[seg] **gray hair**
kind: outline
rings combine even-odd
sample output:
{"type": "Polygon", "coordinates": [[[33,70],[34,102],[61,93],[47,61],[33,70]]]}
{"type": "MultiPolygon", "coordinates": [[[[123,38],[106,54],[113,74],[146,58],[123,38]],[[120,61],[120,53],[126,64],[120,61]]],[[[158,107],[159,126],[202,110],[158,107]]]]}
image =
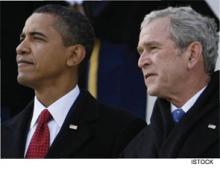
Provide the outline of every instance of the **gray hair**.
{"type": "Polygon", "coordinates": [[[217,26],[214,20],[210,18],[203,16],[195,11],[190,7],[169,7],[162,10],[153,11],[149,14],[146,15],[141,25],[141,29],[147,24],[156,19],[166,17],[170,18],[170,35],[171,37],[179,48],[184,50],[191,42],[197,41],[201,43],[203,48],[203,52],[205,71],[210,74],[214,72],[215,67],[218,55],[218,46],[219,36],[217,32],[217,26]]]}

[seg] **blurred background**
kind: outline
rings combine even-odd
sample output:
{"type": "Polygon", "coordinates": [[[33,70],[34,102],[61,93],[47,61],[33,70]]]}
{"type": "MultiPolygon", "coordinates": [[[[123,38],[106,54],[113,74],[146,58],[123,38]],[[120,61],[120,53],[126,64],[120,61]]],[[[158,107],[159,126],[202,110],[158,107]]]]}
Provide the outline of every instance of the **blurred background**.
{"type": "MultiPolygon", "coordinates": [[[[50,1],[16,2],[4,1],[0,1],[1,17],[1,25],[0,30],[1,34],[0,43],[1,69],[1,121],[4,121],[14,116],[20,112],[34,96],[33,90],[19,85],[16,79],[17,75],[16,54],[15,49],[19,42],[19,36],[24,25],[25,21],[35,8],[47,4],[59,4],[64,5],[81,12],[89,18],[95,30],[97,38],[92,55],[83,62],[80,68],[80,75],[79,84],[81,88],[87,89],[100,101],[108,105],[121,108],[130,112],[136,116],[146,120],[149,124],[149,120],[155,98],[147,96],[141,71],[137,66],[138,56],[136,49],[139,35],[140,25],[145,15],[151,11],[157,9],[161,9],[170,6],[183,6],[189,5],[197,11],[207,16],[214,17],[219,27],[219,1],[206,1],[202,0],[186,1],[121,1],[88,1],[84,2],[79,0],[77,1],[58,1],[54,2],[50,1]]],[[[220,68],[218,60],[217,68],[220,68]]]]}

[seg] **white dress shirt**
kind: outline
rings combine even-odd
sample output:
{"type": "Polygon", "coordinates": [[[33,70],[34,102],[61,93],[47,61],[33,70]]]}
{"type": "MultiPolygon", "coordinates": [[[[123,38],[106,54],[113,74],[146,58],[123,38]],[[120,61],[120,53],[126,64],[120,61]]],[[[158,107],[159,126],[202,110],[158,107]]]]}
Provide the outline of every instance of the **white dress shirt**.
{"type": "Polygon", "coordinates": [[[71,107],[75,101],[78,96],[80,92],[78,85],[76,85],[75,88],[74,88],[62,97],[57,100],[49,106],[47,108],[43,105],[41,103],[37,98],[35,95],[34,101],[34,105],[33,116],[31,122],[30,127],[27,138],[25,147],[25,151],[24,155],[26,155],[27,150],[33,135],[36,129],[37,125],[37,120],[40,114],[44,109],[48,109],[51,114],[52,118],[52,120],[48,123],[48,127],[50,132],[50,145],[52,144],[55,138],[60,130],[69,111],[71,107]]]}
{"type": "Polygon", "coordinates": [[[178,109],[182,109],[186,114],[187,112],[195,103],[201,94],[205,89],[207,86],[204,87],[193,96],[180,108],[178,108],[174,105],[171,103],[171,114],[174,110],[178,109]]]}

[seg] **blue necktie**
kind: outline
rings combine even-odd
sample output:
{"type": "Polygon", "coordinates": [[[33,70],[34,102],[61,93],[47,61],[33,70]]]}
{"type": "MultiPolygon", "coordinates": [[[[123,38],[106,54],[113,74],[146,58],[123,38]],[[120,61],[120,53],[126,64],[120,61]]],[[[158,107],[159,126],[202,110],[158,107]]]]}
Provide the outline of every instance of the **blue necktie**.
{"type": "Polygon", "coordinates": [[[179,122],[184,115],[186,113],[181,109],[177,109],[172,112],[173,119],[177,124],[179,122]]]}

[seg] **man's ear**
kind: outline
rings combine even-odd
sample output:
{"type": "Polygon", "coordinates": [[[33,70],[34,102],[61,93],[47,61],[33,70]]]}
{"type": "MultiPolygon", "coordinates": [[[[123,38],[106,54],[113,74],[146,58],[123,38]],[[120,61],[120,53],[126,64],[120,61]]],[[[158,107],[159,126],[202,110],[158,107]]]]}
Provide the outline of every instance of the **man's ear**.
{"type": "Polygon", "coordinates": [[[186,52],[187,56],[186,57],[187,61],[187,65],[188,69],[192,69],[195,65],[203,59],[202,56],[202,50],[203,52],[202,44],[200,42],[196,41],[192,42],[187,48],[187,54],[186,52]]]}
{"type": "Polygon", "coordinates": [[[70,67],[72,66],[79,65],[83,59],[84,59],[86,54],[86,50],[85,47],[79,44],[76,45],[74,45],[67,48],[69,48],[67,60],[67,66],[71,66],[70,67]]]}

